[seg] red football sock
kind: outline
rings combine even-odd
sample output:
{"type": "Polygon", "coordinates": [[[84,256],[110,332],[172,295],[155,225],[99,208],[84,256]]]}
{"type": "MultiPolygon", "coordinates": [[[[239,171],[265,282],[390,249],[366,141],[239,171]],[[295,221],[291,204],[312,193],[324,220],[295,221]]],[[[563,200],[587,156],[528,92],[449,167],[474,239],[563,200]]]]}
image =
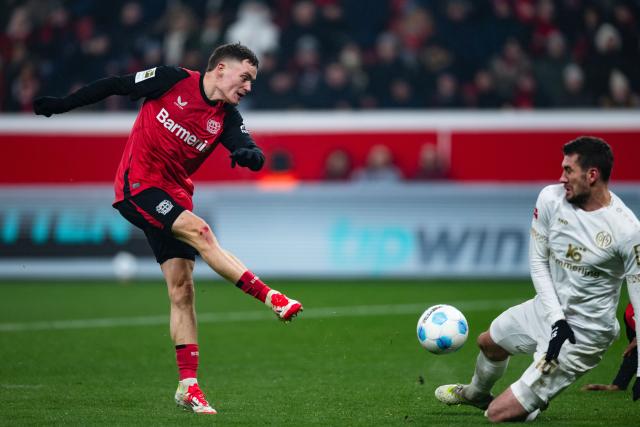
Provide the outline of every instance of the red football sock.
{"type": "Polygon", "coordinates": [[[243,290],[246,293],[251,295],[259,300],[264,303],[267,295],[271,288],[265,284],[254,274],[248,270],[243,274],[239,280],[236,284],[236,286],[243,290]]]}
{"type": "Polygon", "coordinates": [[[198,344],[185,344],[181,345],[176,345],[176,357],[179,373],[179,380],[182,380],[186,378],[197,378],[197,373],[199,357],[199,349],[198,344]]]}

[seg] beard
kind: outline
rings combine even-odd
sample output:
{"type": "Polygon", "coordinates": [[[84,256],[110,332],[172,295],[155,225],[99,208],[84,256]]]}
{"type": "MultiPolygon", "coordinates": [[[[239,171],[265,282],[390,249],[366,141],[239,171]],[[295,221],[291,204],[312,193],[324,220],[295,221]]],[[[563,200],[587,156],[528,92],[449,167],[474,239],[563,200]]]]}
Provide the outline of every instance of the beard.
{"type": "Polygon", "coordinates": [[[573,197],[569,197],[567,196],[566,198],[569,203],[573,205],[580,206],[584,205],[589,198],[589,193],[577,193],[572,196],[573,197]]]}

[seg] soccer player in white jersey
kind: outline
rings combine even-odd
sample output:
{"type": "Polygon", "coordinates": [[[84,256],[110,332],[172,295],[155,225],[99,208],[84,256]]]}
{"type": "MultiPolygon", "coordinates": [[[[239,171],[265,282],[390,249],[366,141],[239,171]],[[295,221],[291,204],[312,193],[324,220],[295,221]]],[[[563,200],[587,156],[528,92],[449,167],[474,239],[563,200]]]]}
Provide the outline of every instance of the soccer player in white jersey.
{"type": "MultiPolygon", "coordinates": [[[[550,400],[599,363],[606,350],[617,337],[619,330],[616,314],[622,283],[626,279],[630,300],[638,314],[640,307],[640,223],[634,213],[607,187],[613,163],[613,156],[609,145],[600,138],[582,136],[564,145],[560,184],[547,186],[540,192],[533,215],[529,256],[531,275],[537,295],[532,299],[510,308],[496,318],[488,330],[480,334],[477,341],[480,349],[471,383],[439,386],[435,392],[437,398],[448,405],[467,404],[483,409],[489,420],[495,422],[532,420],[548,406],[550,400]],[[491,394],[492,387],[504,373],[511,354],[533,354],[533,362],[516,382],[495,398],[491,394]]],[[[633,393],[634,401],[640,397],[640,386],[637,377],[633,393]]]]}

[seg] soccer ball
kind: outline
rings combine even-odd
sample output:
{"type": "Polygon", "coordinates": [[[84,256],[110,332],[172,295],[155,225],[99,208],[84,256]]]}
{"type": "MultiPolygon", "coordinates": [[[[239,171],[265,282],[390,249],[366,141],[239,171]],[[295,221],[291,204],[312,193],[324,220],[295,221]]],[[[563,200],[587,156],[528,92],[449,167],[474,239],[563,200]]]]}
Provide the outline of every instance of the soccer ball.
{"type": "Polygon", "coordinates": [[[468,324],[464,316],[459,310],[452,306],[448,305],[435,305],[425,310],[418,320],[417,329],[417,334],[420,344],[431,353],[438,354],[450,353],[456,351],[466,342],[468,335],[468,324]]]}

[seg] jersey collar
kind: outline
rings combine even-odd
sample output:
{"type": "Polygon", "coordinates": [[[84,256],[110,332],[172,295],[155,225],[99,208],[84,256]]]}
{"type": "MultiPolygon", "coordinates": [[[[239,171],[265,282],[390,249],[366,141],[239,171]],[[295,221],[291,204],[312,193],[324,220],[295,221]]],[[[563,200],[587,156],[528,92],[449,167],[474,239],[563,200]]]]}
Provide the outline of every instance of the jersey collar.
{"type": "Polygon", "coordinates": [[[219,106],[219,104],[223,102],[222,101],[216,100],[212,100],[207,97],[205,92],[204,89],[204,82],[203,84],[204,77],[204,73],[200,73],[199,83],[200,93],[204,101],[209,105],[215,107],[219,106]]]}

